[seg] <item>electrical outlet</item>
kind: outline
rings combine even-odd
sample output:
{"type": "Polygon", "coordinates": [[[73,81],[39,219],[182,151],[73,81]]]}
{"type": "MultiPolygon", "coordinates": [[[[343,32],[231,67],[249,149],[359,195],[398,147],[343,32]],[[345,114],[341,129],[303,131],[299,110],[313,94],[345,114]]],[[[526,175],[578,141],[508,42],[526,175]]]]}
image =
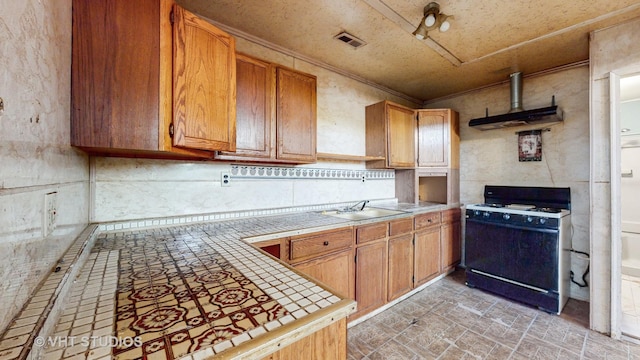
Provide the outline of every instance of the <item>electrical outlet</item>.
{"type": "Polygon", "coordinates": [[[43,236],[46,237],[50,235],[55,229],[57,224],[57,192],[51,192],[44,195],[44,207],[43,236]]]}
{"type": "Polygon", "coordinates": [[[231,178],[229,173],[227,173],[223,172],[221,175],[221,185],[222,187],[226,187],[230,186],[230,182],[231,178]]]}

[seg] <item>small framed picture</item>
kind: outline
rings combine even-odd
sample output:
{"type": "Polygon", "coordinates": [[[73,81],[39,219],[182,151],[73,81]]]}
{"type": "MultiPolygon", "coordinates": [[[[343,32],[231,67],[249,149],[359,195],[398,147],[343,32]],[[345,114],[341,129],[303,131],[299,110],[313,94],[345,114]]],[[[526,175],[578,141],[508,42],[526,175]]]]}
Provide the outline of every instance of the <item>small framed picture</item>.
{"type": "Polygon", "coordinates": [[[542,157],[542,145],[541,130],[533,130],[527,131],[518,132],[518,141],[519,157],[519,161],[541,161],[542,157]]]}

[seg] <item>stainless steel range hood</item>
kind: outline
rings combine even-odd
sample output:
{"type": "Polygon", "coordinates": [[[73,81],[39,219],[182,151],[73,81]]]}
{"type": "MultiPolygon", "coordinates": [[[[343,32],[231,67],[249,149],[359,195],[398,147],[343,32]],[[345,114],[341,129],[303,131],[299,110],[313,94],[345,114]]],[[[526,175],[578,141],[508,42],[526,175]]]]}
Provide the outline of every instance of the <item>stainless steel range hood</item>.
{"type": "Polygon", "coordinates": [[[558,122],[563,120],[563,115],[562,110],[555,105],[555,97],[552,97],[552,101],[551,106],[532,110],[524,110],[522,107],[522,73],[518,72],[510,75],[511,95],[511,110],[505,114],[492,116],[488,116],[488,108],[486,117],[469,120],[469,126],[481,130],[487,130],[526,125],[558,122]]]}

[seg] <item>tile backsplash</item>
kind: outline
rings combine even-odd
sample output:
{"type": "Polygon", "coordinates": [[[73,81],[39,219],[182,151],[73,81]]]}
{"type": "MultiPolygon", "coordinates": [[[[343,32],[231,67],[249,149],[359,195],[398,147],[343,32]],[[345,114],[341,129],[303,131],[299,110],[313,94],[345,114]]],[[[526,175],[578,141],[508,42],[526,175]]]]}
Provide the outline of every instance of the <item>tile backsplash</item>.
{"type": "Polygon", "coordinates": [[[92,222],[112,222],[160,218],[173,217],[187,218],[203,214],[220,213],[263,215],[271,214],[271,209],[295,208],[299,211],[318,205],[369,200],[395,198],[395,174],[393,170],[369,170],[357,163],[338,169],[320,163],[310,167],[249,166],[223,163],[111,158],[91,158],[93,210],[92,222]],[[223,175],[229,175],[229,183],[223,184],[223,175]]]}

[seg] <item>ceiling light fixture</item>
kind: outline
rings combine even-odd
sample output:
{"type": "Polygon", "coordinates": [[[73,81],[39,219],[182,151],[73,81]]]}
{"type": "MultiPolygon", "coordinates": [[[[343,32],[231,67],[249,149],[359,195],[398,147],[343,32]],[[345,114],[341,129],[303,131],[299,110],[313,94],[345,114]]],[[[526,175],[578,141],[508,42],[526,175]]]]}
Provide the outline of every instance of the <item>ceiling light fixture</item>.
{"type": "Polygon", "coordinates": [[[446,32],[450,28],[450,24],[449,20],[454,17],[441,13],[439,4],[433,1],[424,7],[424,15],[420,23],[417,28],[413,33],[414,36],[420,40],[424,39],[428,36],[428,32],[432,30],[439,29],[440,32],[446,32]]]}

